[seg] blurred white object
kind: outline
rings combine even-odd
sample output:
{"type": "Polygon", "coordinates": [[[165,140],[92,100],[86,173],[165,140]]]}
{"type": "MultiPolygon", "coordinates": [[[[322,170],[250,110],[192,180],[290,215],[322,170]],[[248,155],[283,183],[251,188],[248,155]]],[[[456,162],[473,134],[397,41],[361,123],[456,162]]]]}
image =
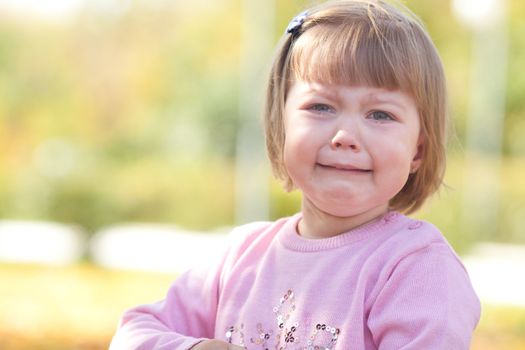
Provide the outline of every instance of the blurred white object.
{"type": "Polygon", "coordinates": [[[227,234],[211,232],[207,233],[184,230],[173,226],[150,224],[128,224],[110,227],[97,232],[92,238],[90,246],[91,256],[94,262],[102,266],[110,268],[138,270],[158,272],[179,273],[215,258],[223,252],[227,238],[227,234]]]}
{"type": "Polygon", "coordinates": [[[501,20],[504,15],[505,11],[506,0],[452,0],[452,9],[457,18],[463,23],[474,29],[478,29],[488,27],[501,20]]]}
{"type": "Polygon", "coordinates": [[[481,300],[485,303],[525,307],[525,278],[523,278],[525,269],[525,246],[506,244],[486,243],[482,243],[475,246],[470,255],[464,257],[463,261],[469,273],[473,285],[481,300]]]}
{"type": "Polygon", "coordinates": [[[85,240],[83,232],[77,227],[50,222],[28,221],[9,221],[0,221],[0,260],[9,262],[40,263],[56,265],[64,265],[76,262],[80,260],[84,254],[85,240]]]}
{"type": "Polygon", "coordinates": [[[68,0],[54,1],[46,0],[48,1],[36,0],[4,0],[0,2],[1,9],[14,14],[30,16],[34,18],[45,19],[56,21],[61,21],[74,15],[83,7],[84,0],[68,0]]]}

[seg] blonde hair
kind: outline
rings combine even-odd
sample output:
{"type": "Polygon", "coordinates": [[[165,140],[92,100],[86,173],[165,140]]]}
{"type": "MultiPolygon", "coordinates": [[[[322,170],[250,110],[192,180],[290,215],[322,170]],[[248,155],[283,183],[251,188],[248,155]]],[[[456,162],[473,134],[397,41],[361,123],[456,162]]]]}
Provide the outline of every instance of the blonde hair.
{"type": "Polygon", "coordinates": [[[411,174],[402,190],[390,200],[390,208],[408,213],[413,212],[422,206],[425,200],[439,188],[443,180],[446,157],[445,153],[447,120],[445,79],[442,64],[436,49],[420,20],[405,7],[392,5],[380,0],[344,0],[328,2],[308,10],[304,23],[294,32],[285,34],[279,44],[273,62],[268,83],[264,118],[267,150],[275,177],[283,181],[286,190],[293,189],[293,183],[286,170],[283,159],[285,136],[283,114],[288,90],[294,79],[341,85],[361,85],[401,90],[413,96],[420,118],[420,132],[423,139],[422,162],[417,172],[411,174]]]}

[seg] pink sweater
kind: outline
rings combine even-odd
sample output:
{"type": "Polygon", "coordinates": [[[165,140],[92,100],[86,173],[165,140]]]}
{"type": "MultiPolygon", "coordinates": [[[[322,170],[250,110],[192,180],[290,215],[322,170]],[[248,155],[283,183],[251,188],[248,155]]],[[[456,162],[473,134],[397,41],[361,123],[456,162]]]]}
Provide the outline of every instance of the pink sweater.
{"type": "Polygon", "coordinates": [[[110,350],[138,349],[179,350],[188,349],[204,338],[216,338],[252,349],[388,349],[449,350],[468,349],[473,331],[480,317],[480,304],[463,266],[455,253],[437,229],[429,223],[414,220],[395,212],[390,212],[381,219],[332,238],[313,240],[303,238],[295,232],[300,214],[271,223],[254,223],[239,227],[234,231],[233,242],[220,261],[208,269],[190,271],[182,275],[171,287],[164,301],[131,309],[125,313],[111,345],[110,350]]]}

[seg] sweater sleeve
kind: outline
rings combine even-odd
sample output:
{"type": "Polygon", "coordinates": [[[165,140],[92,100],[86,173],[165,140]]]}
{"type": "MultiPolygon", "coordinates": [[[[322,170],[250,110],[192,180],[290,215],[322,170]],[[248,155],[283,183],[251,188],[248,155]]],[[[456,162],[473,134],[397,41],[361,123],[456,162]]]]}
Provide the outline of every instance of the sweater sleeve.
{"type": "Polygon", "coordinates": [[[374,302],[368,318],[368,326],[378,349],[425,349],[429,350],[448,349],[469,349],[472,334],[480,317],[480,306],[479,301],[472,287],[466,271],[459,260],[446,244],[434,243],[427,247],[407,255],[396,264],[374,302]]]}
{"type": "Polygon", "coordinates": [[[139,306],[126,311],[122,317],[118,328],[110,345],[110,350],[153,350],[186,350],[206,338],[212,338],[217,300],[217,274],[202,271],[192,270],[180,276],[170,288],[164,300],[157,303],[139,306]]]}

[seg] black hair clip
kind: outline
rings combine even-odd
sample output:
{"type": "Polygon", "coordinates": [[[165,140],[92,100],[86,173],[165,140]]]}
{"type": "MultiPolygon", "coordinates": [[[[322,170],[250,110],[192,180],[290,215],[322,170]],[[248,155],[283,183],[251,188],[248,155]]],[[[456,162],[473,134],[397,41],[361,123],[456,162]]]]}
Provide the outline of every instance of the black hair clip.
{"type": "Polygon", "coordinates": [[[308,15],[308,11],[303,11],[292,19],[288,26],[285,33],[292,34],[292,36],[296,36],[298,33],[302,25],[306,19],[308,15]]]}

